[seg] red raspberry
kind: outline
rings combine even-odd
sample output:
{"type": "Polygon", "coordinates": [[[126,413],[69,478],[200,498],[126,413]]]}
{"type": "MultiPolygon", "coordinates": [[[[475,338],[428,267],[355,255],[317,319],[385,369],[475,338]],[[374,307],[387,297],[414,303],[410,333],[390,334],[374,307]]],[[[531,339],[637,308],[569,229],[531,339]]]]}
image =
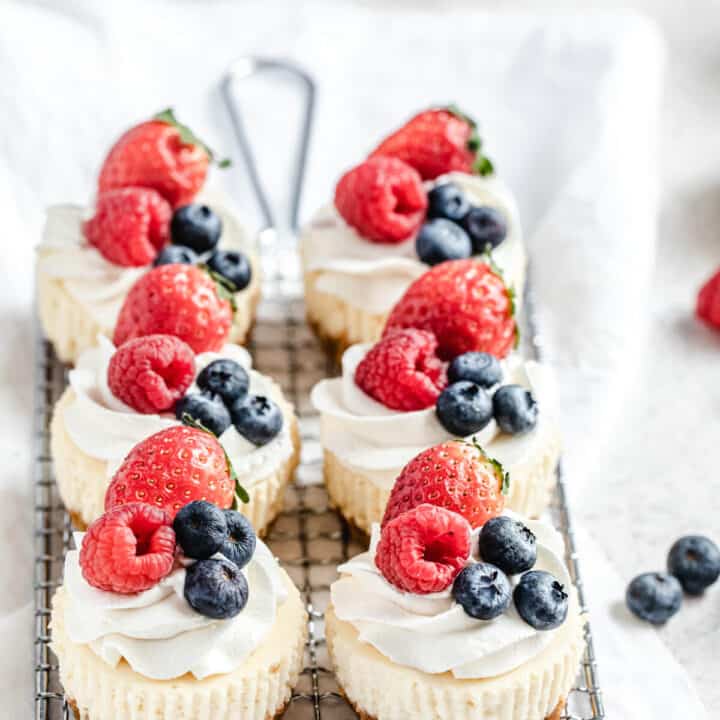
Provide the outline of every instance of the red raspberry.
{"type": "Polygon", "coordinates": [[[142,337],[126,342],[116,350],[109,363],[107,377],[109,387],[113,395],[140,413],[154,413],[170,410],[192,384],[195,374],[195,360],[193,351],[186,343],[174,336],[157,334],[142,337]]]}
{"type": "Polygon", "coordinates": [[[375,564],[388,582],[404,592],[423,594],[439,592],[448,588],[467,562],[471,548],[471,528],[467,521],[457,513],[429,504],[421,504],[395,518],[383,527],[381,537],[376,549],[375,564]]]}
{"type": "Polygon", "coordinates": [[[232,307],[228,300],[221,298],[217,285],[209,275],[197,267],[183,264],[170,264],[156,267],[138,279],[129,292],[120,311],[113,338],[115,345],[119,346],[131,339],[152,334],[172,334],[184,341],[197,353],[220,350],[228,338],[232,322],[232,307]]]}
{"type": "Polygon", "coordinates": [[[405,240],[417,232],[424,218],[427,205],[427,196],[420,177],[414,169],[398,159],[381,157],[368,160],[345,173],[337,184],[335,195],[335,206],[345,221],[367,240],[378,243],[396,244],[405,240]]]}
{"type": "Polygon", "coordinates": [[[175,535],[170,517],[166,512],[145,503],[135,502],[109,511],[93,522],[84,536],[80,550],[79,561],[83,576],[90,585],[104,591],[126,594],[137,593],[151,588],[170,573],[173,567],[176,546],[175,535]]]}
{"type": "Polygon", "coordinates": [[[355,382],[363,391],[388,408],[406,411],[420,410],[434,405],[442,390],[447,383],[446,364],[436,356],[437,341],[432,333],[420,330],[406,329],[390,333],[373,346],[358,365],[355,372],[355,382]]]}
{"type": "Polygon", "coordinates": [[[446,360],[469,351],[483,351],[504,358],[514,346],[516,339],[513,296],[500,277],[487,264],[471,259],[445,262],[432,268],[413,282],[391,312],[385,326],[385,334],[397,328],[412,327],[432,331],[438,339],[438,355],[446,360]]]}
{"type": "Polygon", "coordinates": [[[475,528],[481,526],[490,519],[501,514],[504,508],[508,477],[498,463],[488,458],[482,449],[471,443],[453,440],[430,448],[418,455],[405,466],[396,480],[390,495],[382,522],[383,526],[410,509],[424,503],[429,503],[460,514],[475,528]]]}
{"type": "Polygon", "coordinates": [[[206,500],[224,509],[229,508],[234,498],[234,486],[225,452],[215,436],[208,432],[179,424],[159,432],[147,438],[135,446],[126,457],[111,481],[105,496],[105,511],[117,506],[135,502],[148,503],[166,511],[173,518],[180,508],[195,500],[206,500]]]}
{"type": "Polygon", "coordinates": [[[720,329],[720,269],[703,285],[698,294],[696,309],[697,316],[708,325],[713,328],[720,329]]]}
{"type": "Polygon", "coordinates": [[[154,190],[138,187],[128,187],[101,193],[98,197],[94,216],[83,224],[83,232],[90,245],[95,246],[108,261],[121,266],[142,266],[150,264],[169,240],[169,225],[172,214],[171,206],[154,190]]]}
{"type": "Polygon", "coordinates": [[[493,170],[491,162],[481,154],[481,143],[476,124],[471,118],[454,108],[436,108],[419,113],[398,130],[385,139],[369,157],[390,156],[398,158],[415,168],[425,180],[433,179],[440,175],[454,171],[469,173],[490,174],[493,170]]]}

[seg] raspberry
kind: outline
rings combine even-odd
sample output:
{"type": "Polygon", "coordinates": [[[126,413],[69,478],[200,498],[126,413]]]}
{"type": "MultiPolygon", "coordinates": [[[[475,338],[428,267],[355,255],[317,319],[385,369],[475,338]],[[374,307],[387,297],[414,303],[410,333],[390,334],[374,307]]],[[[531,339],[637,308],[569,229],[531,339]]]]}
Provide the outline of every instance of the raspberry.
{"type": "Polygon", "coordinates": [[[383,527],[380,541],[376,547],[375,563],[387,581],[404,592],[423,594],[438,592],[447,589],[465,565],[470,555],[471,545],[471,529],[467,521],[457,513],[429,504],[421,504],[395,518],[383,527]]]}
{"type": "Polygon", "coordinates": [[[169,240],[169,227],[172,211],[168,203],[155,190],[139,187],[129,187],[102,193],[98,196],[94,216],[83,224],[83,232],[90,245],[96,247],[105,258],[116,265],[125,266],[141,266],[150,264],[169,240]]]}
{"type": "Polygon", "coordinates": [[[108,385],[113,395],[140,413],[154,413],[170,410],[192,384],[195,374],[194,352],[186,343],[174,336],[157,334],[145,336],[128,341],[118,348],[110,360],[107,375],[108,385]]]}
{"type": "Polygon", "coordinates": [[[337,184],[335,195],[335,206],[345,221],[367,240],[378,243],[396,244],[412,236],[419,228],[424,218],[427,205],[427,196],[418,173],[410,166],[398,159],[381,157],[368,160],[347,172],[337,184]]]}
{"type": "Polygon", "coordinates": [[[429,503],[460,514],[475,528],[482,526],[490,519],[501,514],[504,508],[507,477],[499,463],[488,458],[482,449],[469,442],[452,440],[430,448],[418,455],[405,466],[396,480],[390,495],[382,522],[384,526],[403,513],[423,503],[429,503]]]}
{"type": "Polygon", "coordinates": [[[437,342],[432,333],[420,330],[406,329],[390,333],[373,346],[358,365],[355,372],[355,383],[366,393],[387,407],[396,410],[410,411],[423,409],[433,405],[446,383],[446,364],[436,356],[437,342]]]}
{"type": "Polygon", "coordinates": [[[514,346],[516,337],[513,296],[500,277],[485,263],[468,259],[445,262],[432,268],[413,282],[391,312],[385,326],[385,335],[397,328],[413,327],[431,331],[437,336],[439,356],[447,360],[470,351],[488,352],[500,358],[505,357],[514,346]]]}
{"type": "Polygon", "coordinates": [[[171,264],[156,267],[138,279],[129,292],[120,311],[113,338],[115,345],[119,346],[131,339],[152,334],[172,334],[184,341],[197,353],[220,350],[228,338],[232,322],[232,310],[230,302],[220,296],[217,285],[207,273],[197,267],[180,264],[171,264]]]}
{"type": "Polygon", "coordinates": [[[703,285],[698,294],[696,308],[696,316],[712,328],[720,329],[720,269],[703,285]]]}
{"type": "Polygon", "coordinates": [[[169,515],[162,510],[144,503],[136,502],[108,511],[90,525],[82,541],[79,558],[83,576],[90,585],[104,591],[126,594],[137,593],[151,588],[170,573],[173,567],[175,552],[175,535],[169,515]]]}

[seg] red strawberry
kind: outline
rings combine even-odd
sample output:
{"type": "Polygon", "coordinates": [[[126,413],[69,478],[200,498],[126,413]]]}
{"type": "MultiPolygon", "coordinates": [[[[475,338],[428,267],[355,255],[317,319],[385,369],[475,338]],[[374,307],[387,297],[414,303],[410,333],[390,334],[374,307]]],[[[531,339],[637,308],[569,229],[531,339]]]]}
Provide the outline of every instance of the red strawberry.
{"type": "Polygon", "coordinates": [[[229,508],[233,502],[234,484],[225,452],[215,436],[208,432],[196,428],[178,425],[156,433],[138,444],[131,450],[114,476],[106,492],[105,499],[105,511],[120,505],[136,502],[148,503],[165,511],[173,518],[180,508],[195,500],[206,500],[222,508],[229,508]]]}
{"type": "Polygon", "coordinates": [[[432,333],[408,328],[390,333],[373,346],[358,365],[355,372],[355,382],[363,391],[388,408],[407,411],[424,409],[433,405],[447,383],[446,364],[436,356],[437,342],[432,333]]]}
{"type": "Polygon", "coordinates": [[[382,522],[383,526],[401,514],[423,503],[429,503],[461,514],[473,528],[481,526],[488,520],[501,514],[505,504],[504,492],[507,488],[508,478],[499,463],[489,458],[480,447],[468,442],[452,440],[430,448],[418,455],[405,466],[396,480],[390,495],[382,522]]]}
{"type": "Polygon", "coordinates": [[[137,593],[151,588],[171,572],[174,562],[176,542],[170,516],[162,510],[145,503],[130,503],[109,511],[91,524],[83,538],[79,556],[79,561],[83,576],[89,584],[101,590],[125,594],[137,593]]]}
{"type": "Polygon", "coordinates": [[[720,329],[720,269],[703,285],[698,294],[696,308],[696,313],[698,317],[708,325],[713,328],[720,329]]]}
{"type": "Polygon", "coordinates": [[[172,214],[172,209],[162,196],[152,189],[137,187],[128,187],[102,193],[98,196],[94,216],[83,224],[83,232],[89,243],[98,249],[105,258],[116,265],[127,266],[142,266],[150,264],[169,240],[169,225],[172,214]]]}
{"type": "Polygon", "coordinates": [[[469,351],[484,351],[503,359],[515,345],[517,329],[514,314],[514,301],[512,292],[505,285],[503,280],[489,265],[473,259],[448,261],[434,267],[413,282],[391,312],[385,326],[385,334],[399,328],[413,327],[431,331],[437,336],[440,357],[450,359],[469,351]]]}
{"type": "Polygon", "coordinates": [[[366,161],[344,174],[336,186],[335,205],[343,219],[362,236],[371,242],[393,244],[401,242],[412,236],[419,228],[424,218],[427,205],[427,196],[420,177],[412,167],[394,158],[375,158],[366,161]]]}
{"type": "Polygon", "coordinates": [[[443,174],[455,171],[485,175],[493,172],[492,162],[481,154],[481,141],[478,135],[476,123],[469,117],[454,107],[431,109],[417,114],[402,127],[384,140],[373,152],[370,157],[383,156],[397,157],[415,168],[425,180],[433,179],[443,174]]]}
{"type": "Polygon", "coordinates": [[[109,363],[107,377],[109,387],[113,395],[140,413],[154,413],[170,410],[192,384],[195,374],[195,357],[193,351],[185,342],[174,336],[157,334],[140,337],[125,343],[116,350],[109,363]]]}
{"type": "Polygon", "coordinates": [[[121,309],[114,332],[114,343],[118,347],[130,339],[153,334],[167,334],[176,336],[187,343],[195,353],[219,350],[227,341],[232,323],[233,312],[230,301],[220,296],[221,291],[209,275],[197,267],[184,264],[170,264],[156,267],[138,279],[129,292],[121,309]]]}

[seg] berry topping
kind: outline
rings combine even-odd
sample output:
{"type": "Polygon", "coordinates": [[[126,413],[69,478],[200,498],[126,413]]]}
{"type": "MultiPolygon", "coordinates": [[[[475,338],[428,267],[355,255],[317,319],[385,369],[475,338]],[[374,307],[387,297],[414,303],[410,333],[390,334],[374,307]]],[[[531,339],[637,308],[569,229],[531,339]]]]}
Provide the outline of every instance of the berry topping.
{"type": "Polygon", "coordinates": [[[229,619],[239,614],[247,604],[249,593],[248,583],[241,571],[235,564],[223,557],[219,558],[200,560],[187,568],[184,589],[185,599],[196,612],[214,619],[229,619]]]}
{"type": "Polygon", "coordinates": [[[491,620],[501,615],[509,607],[511,600],[511,587],[507,576],[497,567],[489,563],[481,562],[469,565],[463,569],[455,579],[452,590],[453,597],[469,616],[482,620],[491,620]]]}
{"type": "Polygon", "coordinates": [[[255,552],[256,544],[256,536],[251,524],[247,518],[235,510],[224,510],[228,532],[219,551],[239,568],[243,568],[250,560],[255,552]]]}
{"type": "Polygon", "coordinates": [[[157,333],[174,335],[185,341],[197,353],[219,350],[227,341],[232,323],[232,308],[230,302],[222,297],[215,283],[208,274],[193,266],[174,264],[156,267],[138,279],[129,292],[120,311],[114,334],[116,347],[133,338],[157,333]]]}
{"type": "Polygon", "coordinates": [[[188,394],[178,401],[175,407],[175,414],[177,419],[192,427],[200,425],[208,430],[219,438],[230,426],[232,422],[230,413],[219,395],[208,393],[188,394]]]}
{"type": "Polygon", "coordinates": [[[528,432],[536,426],[539,412],[538,405],[530,391],[519,385],[507,385],[498,389],[493,396],[493,412],[497,423],[503,432],[514,435],[528,432]]]}
{"type": "Polygon", "coordinates": [[[90,585],[101,590],[124,594],[138,593],[151,588],[172,571],[175,553],[175,536],[169,515],[160,509],[141,502],[133,502],[108,511],[90,525],[83,539],[79,555],[79,561],[83,576],[90,585]]]}
{"type": "Polygon", "coordinates": [[[685,592],[691,595],[701,595],[705,589],[715,583],[720,575],[720,550],[716,544],[707,537],[696,535],[681,537],[673,545],[669,553],[667,563],[668,571],[679,580],[685,592]]]}
{"type": "Polygon", "coordinates": [[[492,419],[492,400],[485,389],[470,381],[459,381],[447,387],[440,395],[436,404],[436,413],[439,421],[446,430],[453,435],[461,437],[466,437],[483,429],[492,419]]]}
{"type": "Polygon", "coordinates": [[[448,368],[448,380],[452,383],[462,380],[466,380],[477,384],[485,388],[490,388],[500,383],[503,375],[500,364],[495,356],[484,352],[468,352],[454,358],[448,368]]]}
{"type": "Polygon", "coordinates": [[[414,169],[400,160],[394,158],[378,157],[366,161],[350,170],[338,182],[335,194],[335,206],[345,221],[363,237],[371,242],[392,244],[399,243],[411,237],[418,229],[424,218],[427,202],[427,197],[420,177],[414,169]]]}
{"type": "Polygon", "coordinates": [[[697,317],[713,328],[720,329],[720,269],[702,286],[697,297],[696,311],[697,317]]]}
{"type": "Polygon", "coordinates": [[[219,395],[228,405],[247,395],[249,384],[248,373],[240,364],[230,359],[219,359],[208,364],[198,375],[196,383],[201,390],[219,395]]]}
{"type": "Polygon", "coordinates": [[[432,268],[413,282],[391,312],[385,326],[385,335],[394,329],[411,327],[432,331],[437,336],[440,357],[450,359],[470,351],[484,351],[503,359],[510,352],[516,340],[516,328],[512,294],[503,281],[487,264],[470,259],[447,262],[432,268]]]}
{"type": "Polygon", "coordinates": [[[252,276],[252,269],[249,261],[246,255],[238,251],[216,251],[208,260],[207,265],[209,269],[225,280],[232,292],[238,292],[246,288],[250,283],[252,276]]]}
{"type": "Polygon", "coordinates": [[[481,141],[477,133],[475,122],[454,107],[430,109],[417,114],[402,127],[384,140],[373,152],[371,156],[390,156],[399,158],[415,168],[425,180],[435,178],[440,175],[454,171],[469,173],[475,172],[484,175],[492,173],[493,169],[490,160],[481,154],[481,141]]]}
{"type": "Polygon", "coordinates": [[[470,203],[460,187],[454,183],[448,182],[436,186],[428,192],[428,203],[427,218],[445,218],[454,222],[460,222],[467,214],[471,208],[470,203]]]}
{"type": "Polygon", "coordinates": [[[488,521],[483,527],[479,536],[479,551],[482,559],[498,567],[505,573],[509,575],[516,575],[530,570],[535,564],[537,556],[536,538],[533,532],[522,523],[507,516],[499,516],[488,521]]]}
{"type": "Polygon", "coordinates": [[[436,355],[437,342],[432,333],[413,329],[408,329],[388,334],[371,348],[356,368],[354,379],[356,384],[367,394],[388,408],[406,411],[420,410],[434,405],[446,382],[445,365],[436,355]]]}
{"type": "Polygon", "coordinates": [[[416,238],[416,252],[421,262],[433,266],[449,260],[466,259],[472,254],[472,246],[469,238],[463,229],[458,225],[448,220],[438,217],[423,224],[416,238]]]}
{"type": "Polygon", "coordinates": [[[173,525],[177,540],[186,557],[197,559],[206,559],[218,552],[228,535],[228,529],[224,511],[208,501],[202,500],[196,500],[182,507],[174,518],[173,525]]]}
{"type": "Polygon", "coordinates": [[[178,264],[196,265],[199,260],[198,256],[189,248],[175,245],[168,245],[160,251],[152,264],[156,267],[161,265],[178,264]]]}
{"type": "Polygon", "coordinates": [[[172,244],[191,248],[195,253],[202,254],[214,250],[219,241],[222,231],[222,222],[219,216],[210,208],[206,205],[196,204],[189,204],[175,209],[170,225],[170,236],[172,244]]]}
{"type": "Polygon", "coordinates": [[[98,197],[94,216],[83,224],[83,232],[89,244],[93,246],[110,262],[122,266],[143,266],[151,263],[168,241],[168,226],[171,214],[171,208],[161,195],[151,189],[136,187],[129,187],[102,193],[98,197]]]}
{"type": "Polygon", "coordinates": [[[135,446],[126,457],[112,479],[105,495],[105,509],[109,510],[117,506],[137,501],[145,502],[167,511],[173,519],[181,507],[194,500],[207,500],[223,508],[228,508],[233,501],[234,491],[228,460],[221,445],[212,434],[199,429],[178,425],[159,432],[147,438],[135,446]]]}
{"type": "Polygon", "coordinates": [[[629,609],[639,618],[656,625],[662,625],[679,611],[682,603],[682,587],[678,579],[672,575],[664,573],[644,573],[634,578],[629,585],[626,592],[626,603],[629,609]]]}
{"type": "Polygon", "coordinates": [[[402,513],[423,503],[429,503],[459,513],[475,528],[483,525],[490,519],[499,515],[504,508],[507,477],[498,462],[489,459],[479,446],[462,441],[452,440],[428,449],[418,455],[405,466],[396,480],[390,495],[382,522],[383,526],[402,513]]]}
{"type": "Polygon", "coordinates": [[[507,222],[504,215],[498,210],[491,207],[481,206],[472,208],[465,216],[461,222],[471,240],[473,248],[473,254],[482,254],[499,246],[505,239],[507,235],[507,222]]]}
{"type": "Polygon", "coordinates": [[[421,504],[395,518],[383,527],[381,538],[376,548],[375,561],[376,565],[387,581],[402,591],[411,593],[426,594],[442,591],[449,587],[469,558],[471,546],[471,532],[469,524],[458,514],[430,504],[421,504]]]}
{"type": "Polygon", "coordinates": [[[545,571],[535,570],[524,574],[515,588],[513,594],[514,603],[519,614],[525,622],[535,629],[541,631],[552,630],[562,625],[568,614],[568,595],[565,591],[563,585],[551,574],[545,571]]]}
{"type": "Polygon", "coordinates": [[[108,385],[114,396],[140,413],[155,413],[170,410],[192,383],[195,373],[195,363],[193,350],[185,343],[175,336],[157,334],[136,338],[125,343],[118,348],[112,357],[108,366],[107,377],[108,385]]]}
{"type": "Polygon", "coordinates": [[[271,399],[265,396],[251,395],[237,400],[231,408],[232,421],[236,429],[245,439],[258,446],[264,445],[271,441],[280,433],[284,422],[282,412],[277,404],[271,399]]]}

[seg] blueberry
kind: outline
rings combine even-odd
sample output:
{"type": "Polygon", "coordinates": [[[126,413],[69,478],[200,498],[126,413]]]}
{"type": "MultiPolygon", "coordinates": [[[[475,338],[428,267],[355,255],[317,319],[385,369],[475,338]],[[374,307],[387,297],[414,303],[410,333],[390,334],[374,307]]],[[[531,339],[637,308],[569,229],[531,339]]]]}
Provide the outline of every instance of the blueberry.
{"type": "Polygon", "coordinates": [[[242,252],[236,251],[216,251],[207,262],[208,267],[228,281],[234,286],[236,292],[244,289],[249,285],[252,275],[251,267],[248,259],[242,252]]]}
{"type": "Polygon", "coordinates": [[[416,238],[416,251],[421,262],[433,266],[448,260],[464,259],[469,257],[472,253],[472,246],[470,240],[464,230],[458,225],[446,219],[438,218],[427,221],[423,224],[416,238]]]}
{"type": "Polygon", "coordinates": [[[626,592],[626,602],[629,609],[638,617],[653,624],[659,625],[663,624],[679,610],[682,603],[682,588],[680,582],[672,575],[656,572],[658,573],[644,573],[634,578],[629,585],[626,592]]]}
{"type": "Polygon", "coordinates": [[[451,182],[438,185],[429,191],[428,196],[428,203],[427,218],[445,218],[454,222],[460,222],[467,214],[471,208],[470,203],[459,186],[451,182]]]}
{"type": "Polygon", "coordinates": [[[514,435],[528,432],[536,426],[539,411],[538,406],[530,391],[518,385],[505,385],[497,390],[493,397],[493,413],[496,421],[503,432],[514,435]]]}
{"type": "Polygon", "coordinates": [[[463,437],[470,435],[483,429],[492,420],[492,402],[487,392],[477,384],[467,381],[459,381],[448,386],[440,395],[436,403],[436,412],[438,419],[444,428],[453,435],[463,437]]]}
{"type": "Polygon", "coordinates": [[[220,396],[206,393],[199,394],[189,394],[180,399],[175,406],[176,418],[186,424],[190,424],[187,420],[187,416],[200,423],[219,438],[231,424],[231,415],[220,396]]]}
{"type": "Polygon", "coordinates": [[[190,248],[200,254],[212,251],[218,243],[222,232],[222,222],[219,216],[211,210],[208,206],[199,204],[190,204],[178,208],[174,213],[170,225],[170,235],[172,244],[190,248]]]}
{"type": "Polygon", "coordinates": [[[683,537],[676,541],[670,550],[667,562],[668,572],[678,579],[686,593],[693,595],[702,594],[706,588],[715,583],[720,575],[720,550],[716,544],[707,537],[695,535],[683,537]]]}
{"type": "Polygon", "coordinates": [[[536,538],[533,532],[522,523],[507,516],[498,516],[485,523],[479,535],[479,551],[483,560],[497,566],[505,573],[509,575],[514,575],[528,571],[534,566],[537,558],[536,538]]]}
{"type": "Polygon", "coordinates": [[[249,592],[246,578],[235,564],[224,557],[200,560],[187,568],[184,589],[184,596],[193,609],[204,616],[216,619],[224,619],[231,618],[239,614],[247,604],[249,592]]]}
{"type": "Polygon", "coordinates": [[[248,519],[236,510],[225,510],[224,514],[227,525],[227,534],[219,551],[239,568],[245,567],[255,553],[256,543],[256,536],[252,526],[248,519]]]}
{"type": "Polygon", "coordinates": [[[503,214],[494,207],[472,207],[462,220],[462,225],[471,240],[474,254],[480,254],[497,247],[503,242],[507,234],[507,223],[503,214]]]}
{"type": "Polygon", "coordinates": [[[208,501],[200,500],[191,502],[180,509],[174,519],[173,526],[177,541],[188,558],[206,559],[218,552],[228,536],[228,526],[223,510],[208,501]]]}
{"type": "Polygon", "coordinates": [[[489,353],[481,352],[467,352],[453,359],[448,368],[448,380],[452,383],[462,380],[468,380],[486,388],[499,384],[502,380],[502,370],[498,359],[489,353]]]}
{"type": "Polygon", "coordinates": [[[491,620],[499,616],[509,607],[511,599],[511,588],[508,578],[498,567],[488,563],[480,562],[465,567],[458,575],[453,583],[452,592],[453,597],[469,616],[482,620],[491,620]]]}
{"type": "Polygon", "coordinates": [[[238,363],[229,359],[219,359],[208,364],[199,374],[196,381],[197,386],[203,391],[217,395],[228,405],[247,395],[249,384],[248,372],[238,363]]]}
{"type": "Polygon", "coordinates": [[[563,585],[551,574],[545,571],[534,570],[524,574],[521,578],[513,593],[516,609],[524,621],[537,630],[544,631],[559,627],[566,620],[568,609],[568,595],[565,591],[563,585]]]}
{"type": "Polygon", "coordinates": [[[273,400],[264,396],[257,396],[253,395],[238,401],[233,405],[231,410],[233,423],[240,434],[255,445],[262,446],[269,442],[278,435],[283,425],[283,418],[281,410],[273,400]]]}
{"type": "Polygon", "coordinates": [[[183,264],[194,265],[198,263],[198,258],[195,252],[189,248],[173,245],[168,245],[162,249],[155,259],[152,265],[157,266],[171,264],[183,264]]]}

